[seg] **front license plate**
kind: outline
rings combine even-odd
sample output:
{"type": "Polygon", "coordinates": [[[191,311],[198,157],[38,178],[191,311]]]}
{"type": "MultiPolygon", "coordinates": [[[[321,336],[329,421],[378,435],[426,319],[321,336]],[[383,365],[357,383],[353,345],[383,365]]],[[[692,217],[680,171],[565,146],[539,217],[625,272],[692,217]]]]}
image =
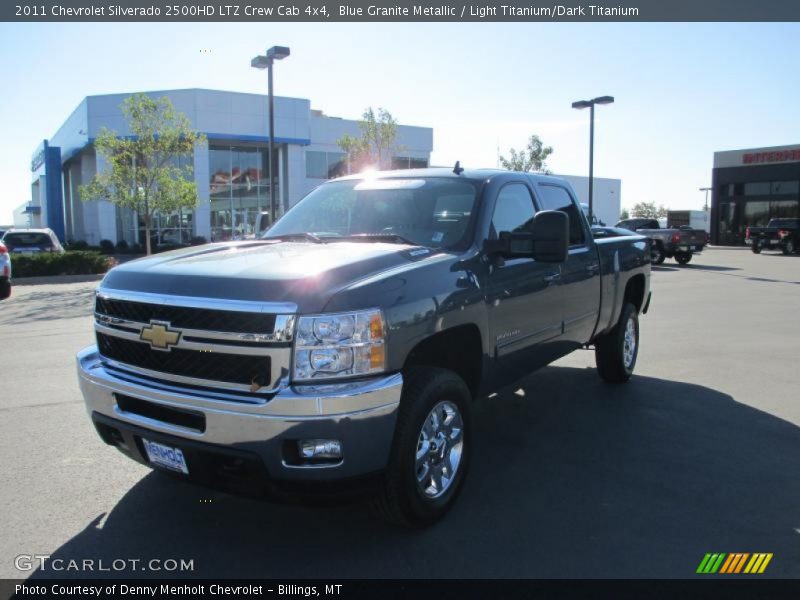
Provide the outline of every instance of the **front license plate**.
{"type": "Polygon", "coordinates": [[[174,448],[154,442],[142,438],[143,443],[149,460],[152,464],[185,474],[189,473],[185,459],[180,449],[174,448]]]}

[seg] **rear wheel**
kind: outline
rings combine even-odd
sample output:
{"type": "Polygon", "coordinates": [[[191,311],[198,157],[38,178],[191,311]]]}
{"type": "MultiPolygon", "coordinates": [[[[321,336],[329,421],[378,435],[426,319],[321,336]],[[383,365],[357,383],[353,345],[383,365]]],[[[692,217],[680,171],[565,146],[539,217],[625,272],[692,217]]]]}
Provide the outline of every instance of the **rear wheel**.
{"type": "Polygon", "coordinates": [[[785,255],[789,255],[794,254],[796,250],[795,245],[793,240],[787,240],[787,241],[783,246],[783,252],[785,255]]]}
{"type": "Polygon", "coordinates": [[[762,249],[760,245],[756,239],[752,244],[751,249],[752,252],[756,254],[760,254],[762,249]]]}
{"type": "Polygon", "coordinates": [[[393,445],[383,487],[376,499],[375,505],[381,515],[390,522],[407,527],[421,527],[429,525],[441,518],[451,507],[460,490],[467,472],[471,450],[471,428],[470,424],[471,394],[465,382],[453,372],[439,368],[413,367],[404,374],[403,395],[401,400],[393,445]]]}
{"type": "Polygon", "coordinates": [[[7,299],[11,294],[11,282],[7,279],[2,279],[0,282],[0,300],[7,299]]]}
{"type": "Polygon", "coordinates": [[[595,355],[598,372],[602,379],[614,383],[622,383],[628,381],[633,373],[638,355],[639,343],[639,326],[637,308],[631,303],[627,302],[623,306],[619,321],[612,331],[602,336],[595,341],[595,355]]]}
{"type": "Polygon", "coordinates": [[[651,247],[651,260],[652,264],[660,265],[665,261],[666,257],[663,247],[659,243],[654,243],[651,247]]]}
{"type": "Polygon", "coordinates": [[[688,264],[691,260],[692,254],[688,252],[680,252],[675,254],[674,258],[679,264],[684,265],[688,264]]]}

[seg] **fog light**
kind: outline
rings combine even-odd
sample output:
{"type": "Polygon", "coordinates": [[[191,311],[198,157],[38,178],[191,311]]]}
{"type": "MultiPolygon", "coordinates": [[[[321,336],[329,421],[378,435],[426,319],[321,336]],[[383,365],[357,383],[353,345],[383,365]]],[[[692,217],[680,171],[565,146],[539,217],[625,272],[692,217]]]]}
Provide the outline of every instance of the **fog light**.
{"type": "Polygon", "coordinates": [[[342,453],[341,442],[337,440],[313,439],[315,440],[298,440],[298,446],[299,454],[302,459],[342,459],[342,453]]]}

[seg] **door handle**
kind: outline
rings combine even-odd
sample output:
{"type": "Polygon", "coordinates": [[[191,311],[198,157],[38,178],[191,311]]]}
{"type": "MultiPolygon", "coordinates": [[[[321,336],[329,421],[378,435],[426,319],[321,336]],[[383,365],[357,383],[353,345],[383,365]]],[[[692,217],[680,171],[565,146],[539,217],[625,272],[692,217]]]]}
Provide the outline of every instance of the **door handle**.
{"type": "Polygon", "coordinates": [[[548,283],[552,283],[557,281],[561,278],[561,274],[557,272],[556,273],[552,273],[548,275],[544,276],[543,280],[548,283]]]}
{"type": "Polygon", "coordinates": [[[599,264],[592,264],[586,266],[586,271],[590,273],[591,274],[595,274],[599,272],[599,264]]]}

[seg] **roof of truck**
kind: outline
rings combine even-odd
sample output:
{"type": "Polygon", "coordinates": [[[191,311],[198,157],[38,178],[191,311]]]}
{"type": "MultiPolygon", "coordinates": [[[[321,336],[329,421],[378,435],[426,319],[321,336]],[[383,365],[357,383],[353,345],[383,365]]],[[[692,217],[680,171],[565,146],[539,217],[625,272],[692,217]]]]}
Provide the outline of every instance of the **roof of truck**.
{"type": "Polygon", "coordinates": [[[444,177],[456,179],[460,178],[474,180],[485,180],[497,176],[517,175],[521,174],[537,181],[546,182],[563,182],[563,178],[537,173],[524,173],[492,168],[469,169],[465,168],[457,175],[452,167],[431,167],[429,168],[392,170],[386,171],[372,171],[340,177],[335,181],[348,180],[359,180],[369,178],[379,179],[386,178],[444,177]]]}

